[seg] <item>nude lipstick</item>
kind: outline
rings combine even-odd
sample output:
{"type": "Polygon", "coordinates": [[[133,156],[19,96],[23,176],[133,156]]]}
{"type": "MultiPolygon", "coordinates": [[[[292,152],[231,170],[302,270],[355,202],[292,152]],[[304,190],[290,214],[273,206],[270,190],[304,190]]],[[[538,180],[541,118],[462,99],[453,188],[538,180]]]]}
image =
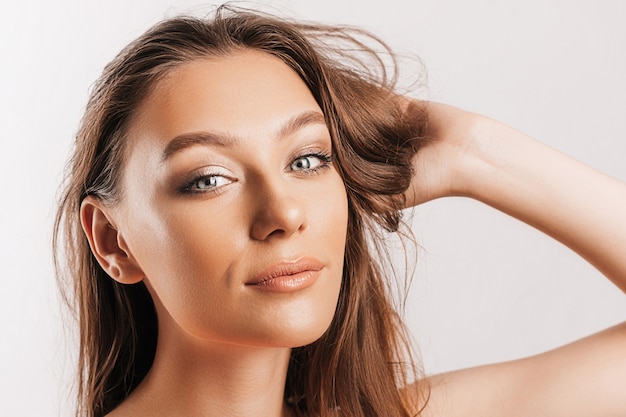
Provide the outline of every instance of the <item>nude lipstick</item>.
{"type": "Polygon", "coordinates": [[[273,264],[266,268],[256,275],[250,281],[246,282],[246,286],[251,286],[261,290],[286,293],[301,290],[309,287],[314,284],[325,264],[313,257],[304,257],[291,261],[283,261],[273,264]]]}

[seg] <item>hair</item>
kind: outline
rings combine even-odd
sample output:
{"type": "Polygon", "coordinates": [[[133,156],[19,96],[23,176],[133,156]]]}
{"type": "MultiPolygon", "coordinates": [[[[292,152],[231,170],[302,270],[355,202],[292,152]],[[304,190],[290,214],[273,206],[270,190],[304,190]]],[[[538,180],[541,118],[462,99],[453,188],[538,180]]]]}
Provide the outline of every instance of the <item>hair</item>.
{"type": "Polygon", "coordinates": [[[122,402],[148,373],[155,355],[158,326],[154,305],[145,284],[122,285],[109,277],[93,255],[80,224],[80,205],[85,196],[93,196],[110,205],[122,199],[120,179],[124,166],[127,126],[138,105],[171,69],[195,60],[218,57],[249,49],[265,52],[282,60],[303,79],[323,111],[332,139],[334,160],[348,193],[349,218],[342,284],[334,319],[321,338],[309,345],[292,349],[284,397],[298,413],[327,416],[341,409],[341,416],[405,416],[418,414],[416,398],[425,405],[427,389],[416,383],[409,400],[402,389],[418,372],[404,325],[392,302],[389,283],[370,248],[380,226],[394,232],[402,225],[400,212],[412,175],[411,159],[423,141],[427,113],[416,103],[409,105],[394,92],[398,80],[394,55],[384,43],[367,32],[355,28],[318,25],[281,19],[262,13],[222,6],[206,18],[180,16],[160,22],[125,48],[106,68],[94,86],[75,140],[74,152],[66,168],[65,186],[54,226],[55,263],[62,290],[77,317],[79,332],[77,395],[79,416],[104,416],[122,402]],[[383,61],[391,56],[391,68],[383,61]]]}

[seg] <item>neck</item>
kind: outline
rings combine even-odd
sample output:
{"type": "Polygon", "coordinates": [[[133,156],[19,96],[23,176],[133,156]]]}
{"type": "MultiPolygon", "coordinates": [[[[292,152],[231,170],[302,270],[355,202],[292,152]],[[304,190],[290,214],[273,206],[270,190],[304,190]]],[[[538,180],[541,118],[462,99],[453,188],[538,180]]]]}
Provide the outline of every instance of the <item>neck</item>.
{"type": "Polygon", "coordinates": [[[145,379],[120,407],[120,411],[132,411],[127,415],[176,416],[247,416],[254,415],[282,417],[291,415],[284,402],[284,389],[290,352],[288,348],[253,347],[202,341],[183,332],[172,323],[159,322],[159,338],[154,363],[145,379]]]}

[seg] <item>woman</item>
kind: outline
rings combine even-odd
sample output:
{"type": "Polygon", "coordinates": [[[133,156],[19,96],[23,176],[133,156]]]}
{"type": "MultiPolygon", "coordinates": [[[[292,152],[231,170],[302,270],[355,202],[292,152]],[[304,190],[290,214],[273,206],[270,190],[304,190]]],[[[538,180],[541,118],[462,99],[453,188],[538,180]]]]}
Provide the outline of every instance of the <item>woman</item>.
{"type": "Polygon", "coordinates": [[[211,20],[179,18],[160,23],[128,47],[106,68],[90,99],[78,137],[56,226],[58,243],[62,229],[81,329],[79,397],[81,415],[167,415],[358,416],[621,415],[626,409],[621,388],[626,380],[626,328],[622,326],[538,357],[423,379],[412,357],[403,326],[390,304],[386,280],[369,249],[378,242],[376,223],[392,231],[400,227],[400,209],[441,197],[460,195],[480,200],[550,234],[585,257],[620,287],[626,290],[626,263],[619,250],[626,242],[626,187],[492,120],[440,104],[415,102],[398,96],[382,68],[370,68],[378,56],[363,43],[364,33],[347,34],[341,29],[287,22],[263,15],[221,8],[211,20]],[[547,202],[555,209],[549,214],[541,209],[547,202]]]}

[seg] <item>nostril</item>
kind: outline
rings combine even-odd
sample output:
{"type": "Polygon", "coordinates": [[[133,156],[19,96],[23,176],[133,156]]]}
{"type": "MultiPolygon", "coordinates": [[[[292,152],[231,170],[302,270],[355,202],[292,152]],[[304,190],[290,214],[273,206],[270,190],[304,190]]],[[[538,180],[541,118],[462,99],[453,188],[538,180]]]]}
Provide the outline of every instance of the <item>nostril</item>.
{"type": "Polygon", "coordinates": [[[265,240],[269,238],[287,237],[299,231],[303,230],[306,226],[306,216],[304,206],[293,198],[282,198],[280,199],[274,199],[270,202],[260,207],[253,220],[251,230],[252,237],[257,240],[265,240]]]}

